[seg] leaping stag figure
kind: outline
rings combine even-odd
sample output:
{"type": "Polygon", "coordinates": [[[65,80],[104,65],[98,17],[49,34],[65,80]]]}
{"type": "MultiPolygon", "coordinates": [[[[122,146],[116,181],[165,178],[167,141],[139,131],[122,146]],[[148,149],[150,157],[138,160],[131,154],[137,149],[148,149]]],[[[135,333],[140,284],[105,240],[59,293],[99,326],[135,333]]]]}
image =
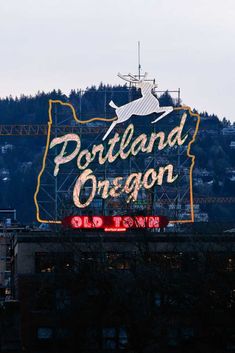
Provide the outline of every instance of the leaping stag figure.
{"type": "Polygon", "coordinates": [[[117,116],[117,120],[113,121],[103,138],[104,141],[106,138],[117,124],[121,123],[130,119],[134,115],[141,116],[145,116],[154,113],[163,113],[156,119],[151,123],[155,123],[160,120],[174,110],[172,106],[159,107],[159,102],[157,98],[154,94],[154,89],[158,86],[150,81],[146,81],[147,73],[145,73],[144,77],[139,81],[133,74],[128,74],[128,76],[124,76],[119,73],[118,72],[118,76],[122,79],[128,82],[135,84],[137,88],[140,88],[141,90],[142,97],[119,107],[115,105],[114,101],[110,101],[109,105],[114,108],[117,116]]]}

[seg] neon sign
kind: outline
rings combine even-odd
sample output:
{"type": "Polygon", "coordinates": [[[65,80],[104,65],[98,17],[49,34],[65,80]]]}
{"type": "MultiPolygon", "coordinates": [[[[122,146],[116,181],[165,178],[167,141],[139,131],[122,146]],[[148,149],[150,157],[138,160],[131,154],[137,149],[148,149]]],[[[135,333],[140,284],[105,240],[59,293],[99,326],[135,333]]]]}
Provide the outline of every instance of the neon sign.
{"type": "Polygon", "coordinates": [[[182,137],[182,132],[186,118],[186,114],[184,114],[181,120],[180,125],[176,127],[165,137],[164,132],[152,133],[149,139],[147,135],[142,134],[133,140],[134,126],[131,124],[127,127],[122,137],[117,133],[108,141],[108,152],[104,154],[104,146],[101,144],[93,146],[91,151],[85,150],[80,151],[81,141],[79,136],[75,134],[68,134],[62,137],[54,138],[51,142],[49,148],[62,144],[61,152],[54,159],[55,164],[54,173],[55,178],[58,175],[61,164],[70,163],[75,157],[79,173],[81,171],[74,188],[73,195],[74,204],[79,208],[84,208],[88,206],[94,198],[96,191],[104,200],[108,197],[118,197],[122,193],[128,194],[127,202],[136,201],[138,197],[138,193],[141,187],[148,189],[152,188],[155,184],[162,186],[164,174],[166,174],[167,183],[172,183],[177,179],[177,175],[174,175],[173,166],[170,164],[157,170],[149,169],[144,173],[133,173],[129,175],[125,181],[119,176],[113,179],[112,184],[107,180],[99,180],[98,182],[96,177],[93,173],[92,169],[88,168],[94,159],[101,165],[108,161],[111,165],[118,157],[124,160],[130,156],[136,156],[140,151],[147,154],[152,152],[156,144],[157,150],[161,150],[168,146],[173,147],[175,144],[182,145],[186,140],[188,136],[182,137]],[[91,193],[83,204],[80,199],[80,193],[83,187],[89,179],[92,184],[91,193]],[[70,141],[76,142],[76,146],[70,155],[66,155],[66,147],[70,141]],[[113,150],[119,142],[118,151],[113,155],[113,150]]]}
{"type": "Polygon", "coordinates": [[[164,228],[167,226],[168,222],[167,218],[163,216],[68,216],[63,221],[63,225],[75,229],[103,229],[111,231],[126,231],[127,229],[148,228],[164,228]]]}
{"type": "MultiPolygon", "coordinates": [[[[63,175],[63,170],[70,167],[77,176],[72,188],[71,199],[76,210],[83,210],[91,206],[96,199],[104,200],[123,198],[127,204],[132,204],[139,200],[140,194],[156,188],[167,187],[182,179],[177,168],[167,159],[162,159],[164,163],[139,170],[135,170],[123,175],[114,168],[116,174],[106,174],[102,177],[94,172],[94,166],[102,168],[105,164],[110,172],[117,161],[124,163],[131,159],[141,158],[141,163],[154,153],[167,152],[170,156],[170,151],[186,146],[187,159],[191,162],[188,169],[189,177],[189,202],[191,210],[189,219],[171,219],[171,222],[194,222],[192,174],[195,161],[195,157],[191,152],[191,146],[195,140],[200,122],[200,117],[197,113],[193,113],[188,106],[176,107],[161,107],[157,98],[153,91],[156,85],[145,80],[146,74],[142,80],[138,80],[130,74],[128,80],[136,84],[137,88],[141,89],[141,97],[119,107],[111,100],[109,104],[115,110],[117,117],[113,118],[93,118],[86,120],[79,120],[72,104],[56,100],[49,100],[49,117],[47,142],[41,170],[39,174],[37,187],[34,197],[37,213],[38,222],[61,223],[61,219],[42,219],[40,215],[40,206],[38,200],[38,195],[40,191],[41,179],[47,167],[47,159],[49,152],[54,152],[52,175],[56,180],[63,175]],[[71,132],[60,136],[52,137],[51,132],[53,121],[52,111],[54,104],[66,108],[70,111],[75,122],[79,124],[87,124],[96,121],[111,123],[99,142],[92,143],[88,146],[84,145],[83,135],[71,132]],[[167,121],[166,115],[170,116],[177,111],[179,117],[175,125],[165,130],[150,128],[158,125],[161,120],[167,121]],[[142,117],[146,119],[153,114],[161,114],[150,121],[146,120],[147,131],[141,132],[136,128],[135,119],[142,117]],[[190,135],[185,127],[190,118],[194,123],[194,131],[190,135]],[[123,133],[118,132],[116,128],[117,123],[122,125],[123,133]],[[126,127],[125,121],[133,119],[126,127]]],[[[125,78],[119,74],[120,78],[125,78]]]]}

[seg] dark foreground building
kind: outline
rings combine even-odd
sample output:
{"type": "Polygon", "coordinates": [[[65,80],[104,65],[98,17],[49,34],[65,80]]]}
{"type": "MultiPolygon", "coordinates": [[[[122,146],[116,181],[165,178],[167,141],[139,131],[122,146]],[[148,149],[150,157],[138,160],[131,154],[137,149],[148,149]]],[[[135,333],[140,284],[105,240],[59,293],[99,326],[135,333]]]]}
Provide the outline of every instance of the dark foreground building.
{"type": "Polygon", "coordinates": [[[169,233],[116,233],[78,232],[60,233],[26,232],[16,236],[13,241],[13,257],[14,297],[20,303],[20,322],[21,342],[23,351],[32,352],[112,352],[123,351],[135,353],[175,352],[180,353],[210,353],[235,352],[235,234],[196,235],[169,233]]]}

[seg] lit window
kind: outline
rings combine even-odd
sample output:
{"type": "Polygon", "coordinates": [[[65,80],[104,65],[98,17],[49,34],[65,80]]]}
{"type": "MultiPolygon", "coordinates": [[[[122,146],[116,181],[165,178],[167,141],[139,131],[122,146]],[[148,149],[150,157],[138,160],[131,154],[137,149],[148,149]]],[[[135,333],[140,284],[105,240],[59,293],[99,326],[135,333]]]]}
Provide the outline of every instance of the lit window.
{"type": "Polygon", "coordinates": [[[118,341],[119,347],[119,349],[125,349],[127,346],[128,341],[127,337],[127,333],[125,329],[124,328],[120,328],[119,333],[118,341]]]}
{"type": "Polygon", "coordinates": [[[45,327],[41,327],[37,329],[37,336],[39,340],[48,340],[52,338],[53,331],[52,328],[45,327]]]}
{"type": "Polygon", "coordinates": [[[103,346],[102,348],[106,350],[112,350],[121,349],[125,349],[127,346],[128,341],[127,337],[127,333],[125,329],[126,328],[120,327],[122,328],[116,328],[113,327],[109,328],[105,328],[102,330],[103,346]]]}
{"type": "Polygon", "coordinates": [[[103,349],[111,349],[113,350],[117,348],[116,335],[116,329],[114,328],[104,328],[103,331],[103,349]]]}
{"type": "Polygon", "coordinates": [[[72,253],[62,252],[36,252],[35,255],[35,269],[37,273],[43,273],[60,272],[71,271],[73,268],[73,255],[72,253]]]}
{"type": "Polygon", "coordinates": [[[10,288],[6,288],[5,291],[5,295],[7,296],[11,295],[11,289],[10,288]]]}
{"type": "Polygon", "coordinates": [[[230,258],[227,259],[227,265],[226,267],[227,271],[232,272],[235,270],[235,263],[234,259],[230,257],[230,258]]]}
{"type": "Polygon", "coordinates": [[[230,296],[228,302],[228,308],[232,308],[234,306],[235,302],[235,289],[234,289],[230,291],[230,296]]]}
{"type": "Polygon", "coordinates": [[[161,294],[160,293],[156,293],[154,299],[155,306],[160,307],[161,305],[161,294]]]}

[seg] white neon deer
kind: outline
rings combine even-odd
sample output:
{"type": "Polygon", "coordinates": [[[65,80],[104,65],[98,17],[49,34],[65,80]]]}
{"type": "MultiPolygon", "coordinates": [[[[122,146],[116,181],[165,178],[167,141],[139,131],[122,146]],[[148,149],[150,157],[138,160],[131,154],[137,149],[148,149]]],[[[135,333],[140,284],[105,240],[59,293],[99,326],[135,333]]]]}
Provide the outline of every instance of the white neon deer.
{"type": "Polygon", "coordinates": [[[154,113],[163,113],[156,119],[151,123],[155,123],[160,120],[174,110],[172,106],[159,107],[159,102],[157,98],[154,94],[154,89],[158,86],[150,81],[146,81],[147,74],[146,72],[144,76],[140,81],[134,76],[132,74],[128,74],[128,76],[124,76],[119,73],[118,74],[119,77],[128,82],[135,84],[137,88],[140,88],[141,90],[142,97],[119,107],[115,105],[114,101],[110,101],[109,105],[114,108],[117,116],[117,120],[113,121],[113,122],[107,131],[103,138],[104,141],[106,138],[117,124],[121,123],[128,120],[134,115],[141,116],[145,116],[154,113]]]}

